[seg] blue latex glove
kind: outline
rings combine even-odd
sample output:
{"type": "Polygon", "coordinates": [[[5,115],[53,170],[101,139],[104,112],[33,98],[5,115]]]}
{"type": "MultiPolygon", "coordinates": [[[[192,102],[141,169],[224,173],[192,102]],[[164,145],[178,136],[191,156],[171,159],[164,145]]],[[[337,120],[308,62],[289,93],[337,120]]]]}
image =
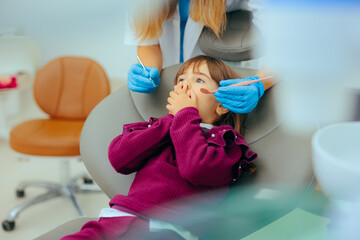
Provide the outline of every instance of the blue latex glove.
{"type": "Polygon", "coordinates": [[[217,92],[214,93],[218,102],[222,103],[223,107],[233,112],[238,113],[242,113],[242,114],[251,112],[256,106],[260,98],[264,93],[264,86],[262,82],[258,82],[245,86],[227,86],[229,85],[245,81],[260,79],[257,75],[252,77],[249,77],[245,79],[236,79],[224,80],[220,82],[220,86],[217,92]]]}
{"type": "Polygon", "coordinates": [[[130,90],[135,92],[148,93],[148,94],[154,92],[158,86],[160,82],[160,78],[158,68],[146,67],[145,66],[146,70],[144,70],[141,64],[137,63],[132,65],[128,72],[128,74],[127,83],[130,90]]]}

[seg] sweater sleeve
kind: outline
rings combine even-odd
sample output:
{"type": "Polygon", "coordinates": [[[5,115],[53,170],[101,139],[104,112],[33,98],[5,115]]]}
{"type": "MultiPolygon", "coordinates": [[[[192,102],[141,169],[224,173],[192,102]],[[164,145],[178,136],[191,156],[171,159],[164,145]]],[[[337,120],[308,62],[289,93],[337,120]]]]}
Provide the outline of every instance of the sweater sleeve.
{"type": "Polygon", "coordinates": [[[230,184],[234,179],[238,178],[242,164],[247,164],[252,161],[257,157],[256,153],[250,151],[242,136],[229,126],[214,127],[204,134],[200,125],[201,120],[197,108],[189,107],[181,110],[175,116],[170,127],[170,135],[174,145],[177,163],[179,170],[181,176],[194,185],[213,186],[222,186],[230,184]]]}
{"type": "Polygon", "coordinates": [[[161,146],[169,140],[169,130],[173,117],[174,116],[169,114],[164,117],[156,120],[151,118],[149,122],[143,122],[128,124],[124,125],[122,134],[114,138],[110,144],[108,151],[108,157],[111,164],[116,171],[123,174],[128,174],[137,171],[143,167],[149,157],[156,153],[161,146]]]}

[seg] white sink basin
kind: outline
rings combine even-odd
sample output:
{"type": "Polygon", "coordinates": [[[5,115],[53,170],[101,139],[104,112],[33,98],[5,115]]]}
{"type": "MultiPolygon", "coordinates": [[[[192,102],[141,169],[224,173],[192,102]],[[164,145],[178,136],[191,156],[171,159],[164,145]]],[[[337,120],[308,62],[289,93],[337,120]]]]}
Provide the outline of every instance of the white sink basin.
{"type": "Polygon", "coordinates": [[[318,130],[312,138],[313,162],[316,176],[324,193],[332,199],[335,200],[339,200],[352,201],[359,200],[360,194],[360,122],[345,122],[327,126],[318,130]]]}

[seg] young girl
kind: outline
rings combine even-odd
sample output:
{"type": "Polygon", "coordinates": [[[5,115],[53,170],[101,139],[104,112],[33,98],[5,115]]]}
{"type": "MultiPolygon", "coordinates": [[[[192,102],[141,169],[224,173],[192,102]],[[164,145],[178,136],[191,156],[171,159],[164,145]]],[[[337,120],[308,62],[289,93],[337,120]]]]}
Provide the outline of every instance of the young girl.
{"type": "Polygon", "coordinates": [[[133,123],[124,125],[122,134],[113,139],[109,147],[108,155],[110,162],[116,171],[122,174],[137,172],[127,196],[117,195],[110,202],[111,208],[101,210],[99,221],[91,221],[84,225],[80,232],[65,237],[62,239],[198,239],[201,233],[195,230],[178,225],[174,219],[186,219],[188,211],[194,204],[205,206],[215,206],[223,200],[231,184],[235,182],[244,170],[257,157],[256,153],[250,151],[241,134],[243,116],[233,113],[222,107],[213,94],[204,94],[199,89],[215,90],[219,85],[220,80],[238,77],[231,69],[219,60],[205,56],[198,56],[190,59],[182,65],[176,76],[174,90],[170,92],[167,107],[169,114],[159,119],[150,118],[148,122],[133,123]],[[160,236],[166,233],[166,238],[160,236]]]}

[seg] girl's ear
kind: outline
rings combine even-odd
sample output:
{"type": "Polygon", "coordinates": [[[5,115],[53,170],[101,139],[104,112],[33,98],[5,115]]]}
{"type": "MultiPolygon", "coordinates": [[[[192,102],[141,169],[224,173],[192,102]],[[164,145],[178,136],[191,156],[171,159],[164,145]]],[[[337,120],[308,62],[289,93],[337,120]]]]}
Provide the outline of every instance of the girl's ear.
{"type": "Polygon", "coordinates": [[[216,109],[216,113],[220,116],[225,114],[229,112],[229,110],[223,107],[221,103],[220,102],[216,109]]]}

